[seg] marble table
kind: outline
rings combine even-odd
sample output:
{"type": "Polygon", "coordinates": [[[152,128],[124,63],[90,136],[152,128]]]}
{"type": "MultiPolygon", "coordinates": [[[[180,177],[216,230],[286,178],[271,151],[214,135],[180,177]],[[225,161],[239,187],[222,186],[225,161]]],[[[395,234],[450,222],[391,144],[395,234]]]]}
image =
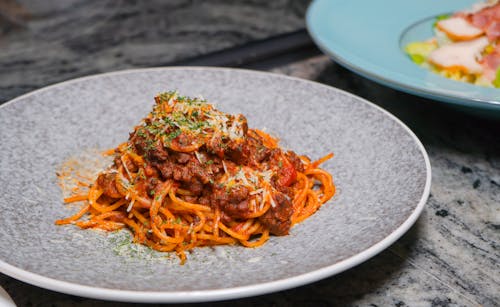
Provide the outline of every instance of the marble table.
{"type": "MultiPolygon", "coordinates": [[[[348,71],[321,54],[298,61],[267,67],[270,71],[317,81],[346,90],[378,104],[405,122],[420,138],[429,154],[433,173],[431,195],[421,216],[408,233],[386,250],[365,263],[340,274],[306,286],[263,296],[203,304],[209,306],[491,306],[500,306],[500,119],[474,115],[467,109],[455,109],[438,102],[413,96],[384,87],[348,71]]],[[[190,1],[186,0],[162,1],[98,1],[76,0],[46,2],[39,0],[9,1],[0,2],[0,103],[46,85],[80,76],[128,68],[156,66],[299,29],[304,26],[303,15],[309,1],[280,0],[276,1],[190,1]]],[[[35,287],[0,274],[0,285],[8,291],[18,306],[123,306],[123,303],[100,301],[63,294],[35,287]]]]}

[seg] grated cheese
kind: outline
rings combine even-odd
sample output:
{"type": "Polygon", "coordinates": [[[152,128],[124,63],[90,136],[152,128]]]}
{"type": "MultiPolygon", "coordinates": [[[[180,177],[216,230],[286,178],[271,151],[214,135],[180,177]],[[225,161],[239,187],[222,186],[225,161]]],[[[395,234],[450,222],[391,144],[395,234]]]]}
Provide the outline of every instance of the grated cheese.
{"type": "Polygon", "coordinates": [[[271,194],[269,196],[271,197],[269,197],[271,205],[274,209],[276,206],[276,204],[271,194]]]}
{"type": "Polygon", "coordinates": [[[264,190],[265,189],[261,188],[250,192],[250,193],[248,194],[253,195],[259,194],[264,192],[264,190]]]}
{"type": "Polygon", "coordinates": [[[194,153],[197,159],[200,163],[201,164],[203,164],[202,157],[202,155],[197,151],[194,152],[194,153]]]}
{"type": "Polygon", "coordinates": [[[223,168],[225,173],[229,175],[229,173],[227,169],[227,167],[224,161],[222,161],[223,168]]]}
{"type": "Polygon", "coordinates": [[[132,210],[135,200],[136,199],[132,199],[132,200],[129,204],[126,210],[128,212],[130,212],[132,210]]]}
{"type": "Polygon", "coordinates": [[[122,155],[120,159],[125,170],[130,179],[132,179],[132,176],[130,172],[127,167],[126,162],[124,160],[124,156],[122,155]]]}

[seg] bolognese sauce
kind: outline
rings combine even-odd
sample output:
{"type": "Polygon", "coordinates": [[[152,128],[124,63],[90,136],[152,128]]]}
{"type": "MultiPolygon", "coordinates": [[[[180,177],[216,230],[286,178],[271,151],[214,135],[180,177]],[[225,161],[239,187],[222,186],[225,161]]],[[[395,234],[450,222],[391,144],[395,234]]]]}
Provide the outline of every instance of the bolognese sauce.
{"type": "Polygon", "coordinates": [[[87,205],[72,217],[57,221],[56,224],[75,224],[83,228],[94,228],[113,230],[128,227],[134,234],[134,241],[161,251],[176,251],[183,263],[186,258],[184,251],[200,246],[238,243],[250,247],[262,245],[268,240],[270,234],[280,236],[287,235],[293,225],[307,218],[334,195],[335,191],[331,175],[317,166],[333,156],[329,154],[315,162],[292,151],[279,148],[277,139],[260,130],[249,128],[246,117],[240,114],[233,115],[219,111],[203,99],[180,96],[177,92],[166,92],[156,96],[153,109],[130,134],[128,141],[118,146],[112,153],[114,159],[112,165],[100,173],[89,189],[85,197],[72,197],[69,201],[85,199],[87,205]]]}

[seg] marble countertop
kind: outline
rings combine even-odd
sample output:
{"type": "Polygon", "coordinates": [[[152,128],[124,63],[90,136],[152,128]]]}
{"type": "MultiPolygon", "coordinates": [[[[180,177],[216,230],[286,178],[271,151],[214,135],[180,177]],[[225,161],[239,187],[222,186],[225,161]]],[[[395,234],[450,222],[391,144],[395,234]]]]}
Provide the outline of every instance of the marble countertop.
{"type": "MultiPolygon", "coordinates": [[[[392,90],[357,75],[334,63],[325,56],[320,55],[272,68],[274,72],[313,80],[343,89],[370,100],[397,116],[417,134],[428,152],[433,172],[431,194],[422,215],[408,233],[386,250],[363,264],[337,275],[309,285],[268,295],[203,305],[210,306],[499,306],[500,300],[500,121],[472,115],[468,109],[454,109],[441,103],[392,90]]],[[[155,66],[298,29],[304,26],[303,15],[309,1],[280,0],[276,1],[149,1],[90,1],[84,0],[54,1],[49,5],[44,1],[30,0],[16,1],[11,0],[0,3],[0,103],[46,85],[80,76],[129,68],[155,66]]],[[[122,303],[100,301],[67,295],[35,287],[0,274],[0,285],[6,289],[19,306],[124,306],[122,303]]]]}

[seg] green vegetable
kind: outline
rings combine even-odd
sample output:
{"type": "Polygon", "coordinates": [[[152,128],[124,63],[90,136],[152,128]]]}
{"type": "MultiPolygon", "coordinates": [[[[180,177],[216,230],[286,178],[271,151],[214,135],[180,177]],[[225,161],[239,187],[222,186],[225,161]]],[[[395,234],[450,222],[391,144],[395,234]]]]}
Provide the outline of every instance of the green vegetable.
{"type": "Polygon", "coordinates": [[[409,55],[413,62],[414,62],[419,65],[425,62],[426,59],[432,51],[434,51],[437,47],[435,43],[431,42],[413,42],[408,44],[405,48],[405,52],[409,55]]]}
{"type": "Polygon", "coordinates": [[[452,15],[447,14],[443,14],[438,16],[437,16],[434,23],[433,22],[433,27],[436,27],[436,25],[439,21],[447,19],[452,15]]]}
{"type": "Polygon", "coordinates": [[[500,88],[500,66],[497,70],[496,75],[496,77],[494,81],[493,80],[493,84],[496,88],[500,88]]]}

